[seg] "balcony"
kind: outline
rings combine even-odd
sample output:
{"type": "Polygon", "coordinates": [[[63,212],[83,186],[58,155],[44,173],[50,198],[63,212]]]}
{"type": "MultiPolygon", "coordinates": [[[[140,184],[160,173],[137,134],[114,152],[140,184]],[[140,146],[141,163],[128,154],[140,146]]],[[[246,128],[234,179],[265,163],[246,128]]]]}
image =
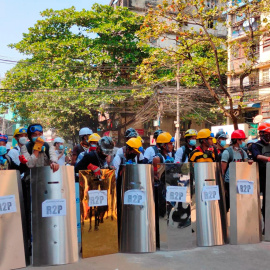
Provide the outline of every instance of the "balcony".
{"type": "MultiPolygon", "coordinates": [[[[245,33],[250,31],[249,26],[249,22],[247,21],[245,21],[238,24],[232,28],[232,36],[233,40],[235,38],[241,37],[246,35],[247,34],[245,33]]],[[[253,31],[259,30],[258,29],[259,24],[257,20],[253,19],[252,26],[253,31]]]]}

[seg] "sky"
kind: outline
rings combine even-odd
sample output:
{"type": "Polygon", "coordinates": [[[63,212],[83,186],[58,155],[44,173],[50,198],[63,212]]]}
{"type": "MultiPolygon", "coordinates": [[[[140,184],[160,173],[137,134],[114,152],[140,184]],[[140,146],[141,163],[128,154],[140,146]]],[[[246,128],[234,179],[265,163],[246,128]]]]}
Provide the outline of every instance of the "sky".
{"type": "Polygon", "coordinates": [[[24,58],[24,55],[21,54],[14,49],[10,48],[6,45],[19,42],[22,38],[22,34],[28,32],[28,28],[34,26],[37,20],[42,19],[40,12],[46,9],[51,8],[57,10],[68,8],[75,6],[76,10],[88,9],[88,11],[95,2],[100,4],[107,5],[110,3],[110,0],[0,0],[0,34],[1,32],[0,41],[0,78],[3,78],[6,72],[14,66],[14,64],[9,64],[2,60],[8,60],[17,61],[24,58]]]}

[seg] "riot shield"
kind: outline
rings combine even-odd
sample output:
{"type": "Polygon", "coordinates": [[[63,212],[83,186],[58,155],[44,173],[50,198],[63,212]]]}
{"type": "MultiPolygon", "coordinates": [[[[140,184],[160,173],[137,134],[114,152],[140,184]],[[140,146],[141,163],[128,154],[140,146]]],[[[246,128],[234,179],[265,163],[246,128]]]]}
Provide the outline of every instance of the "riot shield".
{"type": "Polygon", "coordinates": [[[102,169],[100,178],[95,176],[93,172],[88,170],[79,172],[80,196],[81,221],[82,243],[82,257],[84,258],[109,254],[116,253],[118,252],[117,214],[116,199],[116,183],[114,170],[102,169]]]}
{"type": "Polygon", "coordinates": [[[261,241],[261,215],[259,195],[259,184],[257,166],[256,162],[251,165],[246,162],[231,162],[229,166],[230,188],[230,244],[242,244],[257,243],[261,241]]]}
{"type": "Polygon", "coordinates": [[[21,183],[20,175],[18,171],[12,170],[0,170],[0,242],[0,269],[13,269],[26,267],[26,259],[28,262],[28,248],[27,244],[25,217],[23,203],[21,183]]]}
{"type": "MultiPolygon", "coordinates": [[[[191,227],[195,233],[196,231],[197,246],[207,246],[222,245],[227,243],[227,224],[224,186],[220,171],[219,164],[211,162],[206,162],[204,163],[193,163],[191,168],[194,168],[194,172],[195,192],[192,192],[192,201],[196,203],[196,226],[191,227]]],[[[192,214],[192,219],[194,219],[194,214],[192,214]]]]}
{"type": "Polygon", "coordinates": [[[76,262],[78,258],[77,228],[76,223],[76,210],[74,168],[71,166],[60,166],[60,169],[54,173],[48,165],[44,167],[38,167],[30,170],[31,180],[32,206],[32,223],[33,251],[32,260],[34,266],[66,264],[76,262]]]}
{"type": "Polygon", "coordinates": [[[128,253],[154,252],[156,251],[155,218],[153,188],[153,169],[151,165],[141,164],[134,165],[126,165],[123,173],[122,182],[122,204],[121,213],[120,236],[120,251],[128,253]]]}
{"type": "Polygon", "coordinates": [[[185,163],[181,164],[165,164],[165,176],[166,192],[164,196],[166,200],[166,216],[159,216],[159,223],[161,246],[160,244],[161,249],[177,250],[188,249],[196,246],[196,240],[195,235],[192,231],[191,224],[191,209],[195,206],[191,202],[190,175],[190,163],[185,163]]]}
{"type": "Polygon", "coordinates": [[[76,213],[77,229],[77,234],[78,242],[81,243],[81,224],[80,215],[81,217],[80,212],[80,191],[79,182],[76,182],[75,185],[76,202],[76,213]]]}

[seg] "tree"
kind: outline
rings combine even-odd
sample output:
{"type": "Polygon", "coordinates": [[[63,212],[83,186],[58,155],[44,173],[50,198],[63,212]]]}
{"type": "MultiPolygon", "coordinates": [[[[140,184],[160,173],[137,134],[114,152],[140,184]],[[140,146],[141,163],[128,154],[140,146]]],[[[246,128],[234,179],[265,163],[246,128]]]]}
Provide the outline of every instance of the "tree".
{"type": "MultiPolygon", "coordinates": [[[[159,52],[166,54],[165,59],[157,61],[156,53],[153,49],[151,56],[148,60],[144,60],[144,64],[146,65],[144,77],[156,83],[155,78],[149,65],[157,70],[164,62],[176,64],[180,66],[181,84],[185,86],[195,86],[197,85],[205,87],[218,106],[220,112],[231,119],[236,130],[238,126],[237,123],[238,118],[244,105],[243,103],[247,90],[243,82],[246,77],[251,75],[258,62],[257,47],[261,39],[263,34],[269,30],[269,25],[267,17],[260,16],[269,13],[269,0],[257,1],[248,1],[250,0],[226,2],[222,0],[215,4],[215,1],[181,0],[174,0],[170,1],[164,0],[163,4],[159,5],[155,8],[150,8],[138,35],[144,42],[148,42],[152,40],[159,40],[160,44],[160,48],[159,52]],[[235,88],[228,88],[223,76],[227,70],[226,58],[227,50],[229,50],[230,55],[236,54],[240,43],[227,38],[224,34],[220,35],[218,31],[224,32],[227,26],[231,26],[233,22],[230,18],[241,18],[241,22],[245,21],[245,25],[239,26],[245,36],[245,40],[241,44],[245,59],[241,64],[238,70],[231,70],[231,76],[239,76],[239,85],[235,88]],[[239,101],[234,101],[234,92],[239,92],[239,101]],[[173,41],[175,46],[169,46],[163,43],[173,41]],[[234,109],[234,102],[237,102],[238,111],[234,109]],[[224,22],[226,14],[230,20],[224,22]],[[229,109],[224,108],[227,103],[229,104],[229,109]]],[[[170,68],[174,70],[174,77],[178,77],[175,65],[170,68]]]]}
{"type": "Polygon", "coordinates": [[[133,79],[132,74],[137,64],[140,64],[143,58],[148,56],[147,49],[137,48],[138,39],[136,34],[143,22],[143,17],[131,12],[125,8],[116,8],[94,4],[92,10],[76,11],[74,7],[57,11],[50,9],[40,13],[45,18],[39,21],[24,34],[20,42],[9,46],[28,56],[27,60],[22,60],[6,74],[6,78],[3,82],[3,88],[0,92],[2,104],[11,106],[16,114],[24,120],[28,119],[41,122],[47,127],[54,127],[66,138],[74,138],[80,127],[97,125],[97,111],[102,111],[102,104],[111,104],[133,98],[130,83],[133,79]]]}

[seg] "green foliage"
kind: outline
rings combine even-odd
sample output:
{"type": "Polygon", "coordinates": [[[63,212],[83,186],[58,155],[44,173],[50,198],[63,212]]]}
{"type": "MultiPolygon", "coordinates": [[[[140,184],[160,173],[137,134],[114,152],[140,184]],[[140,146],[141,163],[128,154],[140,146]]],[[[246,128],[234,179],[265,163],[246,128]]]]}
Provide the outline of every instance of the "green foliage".
{"type": "Polygon", "coordinates": [[[42,122],[45,126],[57,128],[61,135],[67,137],[76,134],[80,127],[86,125],[91,126],[91,119],[96,119],[97,115],[96,111],[102,111],[102,104],[110,104],[132,98],[132,91],[125,87],[131,84],[133,78],[134,66],[141,63],[142,59],[148,56],[147,47],[137,48],[138,39],[136,34],[143,22],[143,17],[132,12],[125,8],[116,8],[94,4],[92,10],[76,11],[74,7],[62,10],[54,10],[50,9],[40,12],[44,19],[40,20],[23,35],[23,39],[17,43],[9,46],[28,56],[27,60],[22,60],[6,74],[6,78],[3,84],[4,89],[0,92],[2,103],[10,105],[16,114],[25,119],[42,122]],[[116,89],[121,87],[120,92],[116,89]]]}

